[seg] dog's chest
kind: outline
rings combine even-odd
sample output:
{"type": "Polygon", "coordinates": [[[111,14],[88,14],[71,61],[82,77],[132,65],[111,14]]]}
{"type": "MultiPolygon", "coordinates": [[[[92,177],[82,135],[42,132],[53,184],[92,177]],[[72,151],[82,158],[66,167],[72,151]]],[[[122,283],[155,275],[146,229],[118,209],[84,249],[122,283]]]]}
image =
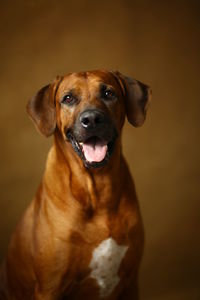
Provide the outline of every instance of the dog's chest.
{"type": "Polygon", "coordinates": [[[94,279],[98,285],[100,294],[100,298],[105,298],[111,294],[120,281],[118,274],[119,269],[122,261],[127,251],[128,246],[124,245],[118,245],[113,238],[108,238],[100,243],[94,250],[92,254],[92,258],[89,266],[91,270],[90,277],[94,279]]]}

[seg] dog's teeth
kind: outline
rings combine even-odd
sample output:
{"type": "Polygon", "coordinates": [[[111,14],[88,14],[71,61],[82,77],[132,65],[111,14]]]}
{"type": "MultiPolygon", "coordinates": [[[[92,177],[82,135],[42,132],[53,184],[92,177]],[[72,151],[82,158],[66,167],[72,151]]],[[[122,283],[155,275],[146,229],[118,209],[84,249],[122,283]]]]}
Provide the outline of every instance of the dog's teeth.
{"type": "Polygon", "coordinates": [[[83,144],[83,142],[78,143],[82,146],[83,144]]]}

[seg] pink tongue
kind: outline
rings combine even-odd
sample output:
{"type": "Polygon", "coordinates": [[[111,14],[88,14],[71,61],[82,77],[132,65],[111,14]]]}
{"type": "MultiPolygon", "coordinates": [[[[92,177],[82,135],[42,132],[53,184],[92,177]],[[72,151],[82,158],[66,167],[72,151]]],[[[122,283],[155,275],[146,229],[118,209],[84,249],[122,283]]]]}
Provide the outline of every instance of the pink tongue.
{"type": "Polygon", "coordinates": [[[82,144],[84,155],[85,157],[88,162],[100,162],[105,158],[107,151],[107,144],[104,144],[106,143],[99,140],[95,141],[90,141],[86,142],[82,144]]]}

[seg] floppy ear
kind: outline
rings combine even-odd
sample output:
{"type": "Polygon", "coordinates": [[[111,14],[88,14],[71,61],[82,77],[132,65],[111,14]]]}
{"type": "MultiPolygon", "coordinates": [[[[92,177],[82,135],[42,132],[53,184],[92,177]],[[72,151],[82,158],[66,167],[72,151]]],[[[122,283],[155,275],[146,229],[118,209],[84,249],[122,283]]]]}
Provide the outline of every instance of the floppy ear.
{"type": "Polygon", "coordinates": [[[137,127],[143,125],[144,122],[146,117],[146,112],[148,108],[150,101],[152,92],[149,86],[146,85],[141,82],[131,78],[123,75],[118,72],[114,73],[116,74],[120,82],[121,87],[125,97],[125,108],[128,121],[134,126],[137,127]]]}
{"type": "Polygon", "coordinates": [[[56,115],[55,98],[58,87],[61,80],[61,77],[57,77],[55,81],[53,83],[46,86],[40,89],[35,96],[31,99],[29,101],[27,105],[27,110],[28,114],[34,123],[39,132],[43,134],[43,135],[47,137],[53,134],[56,127],[56,115]]]}

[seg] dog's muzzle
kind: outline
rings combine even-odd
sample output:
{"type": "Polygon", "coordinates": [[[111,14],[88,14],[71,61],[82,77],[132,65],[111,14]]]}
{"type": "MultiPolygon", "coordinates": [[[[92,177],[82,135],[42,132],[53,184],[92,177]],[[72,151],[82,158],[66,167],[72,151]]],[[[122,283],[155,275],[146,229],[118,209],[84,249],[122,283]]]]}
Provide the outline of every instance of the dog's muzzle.
{"type": "Polygon", "coordinates": [[[74,149],[82,159],[86,167],[100,167],[107,163],[113,151],[115,142],[117,136],[117,132],[113,124],[110,119],[103,111],[96,109],[89,109],[82,112],[77,119],[73,127],[66,130],[66,135],[68,139],[71,143],[74,149]]]}

